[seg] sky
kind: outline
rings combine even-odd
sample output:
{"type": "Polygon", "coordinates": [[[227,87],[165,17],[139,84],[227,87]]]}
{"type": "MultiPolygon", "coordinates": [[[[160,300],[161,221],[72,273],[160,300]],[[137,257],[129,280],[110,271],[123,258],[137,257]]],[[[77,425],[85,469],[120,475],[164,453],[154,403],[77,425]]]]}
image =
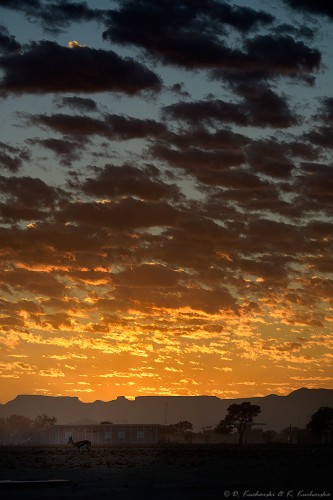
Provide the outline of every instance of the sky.
{"type": "Polygon", "coordinates": [[[225,398],[284,395],[299,388],[333,388],[332,289],[332,262],[333,4],[317,0],[99,0],[1,0],[0,11],[0,347],[1,403],[21,394],[76,396],[83,401],[111,400],[121,395],[131,398],[150,395],[209,395],[225,398]]]}

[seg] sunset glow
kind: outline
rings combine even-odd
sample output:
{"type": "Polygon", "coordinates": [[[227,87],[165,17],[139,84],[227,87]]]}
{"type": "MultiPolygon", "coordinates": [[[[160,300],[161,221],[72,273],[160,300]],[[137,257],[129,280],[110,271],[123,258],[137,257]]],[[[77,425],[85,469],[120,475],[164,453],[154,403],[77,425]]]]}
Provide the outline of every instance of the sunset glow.
{"type": "Polygon", "coordinates": [[[38,0],[38,10],[21,0],[12,7],[0,6],[0,135],[0,214],[1,218],[0,319],[0,372],[2,404],[20,394],[77,396],[84,402],[147,395],[212,395],[224,398],[250,397],[274,393],[284,395],[300,387],[333,389],[332,241],[333,11],[290,0],[229,2],[210,0],[202,8],[200,2],[106,1],[83,1],[81,12],[65,8],[72,2],[54,3],[38,0]]]}

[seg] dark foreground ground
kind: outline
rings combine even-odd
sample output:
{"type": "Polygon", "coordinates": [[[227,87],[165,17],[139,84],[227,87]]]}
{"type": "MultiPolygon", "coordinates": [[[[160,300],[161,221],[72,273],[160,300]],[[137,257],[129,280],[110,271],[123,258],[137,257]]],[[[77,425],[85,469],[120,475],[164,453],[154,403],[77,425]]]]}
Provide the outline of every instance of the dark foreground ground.
{"type": "Polygon", "coordinates": [[[22,481],[59,479],[68,480],[65,484],[6,485],[0,482],[0,500],[61,499],[99,499],[126,500],[147,499],[166,500],[245,498],[333,498],[333,446],[246,445],[242,447],[226,445],[190,445],[160,445],[148,447],[123,447],[93,448],[88,452],[66,447],[0,447],[0,480],[22,481]]]}

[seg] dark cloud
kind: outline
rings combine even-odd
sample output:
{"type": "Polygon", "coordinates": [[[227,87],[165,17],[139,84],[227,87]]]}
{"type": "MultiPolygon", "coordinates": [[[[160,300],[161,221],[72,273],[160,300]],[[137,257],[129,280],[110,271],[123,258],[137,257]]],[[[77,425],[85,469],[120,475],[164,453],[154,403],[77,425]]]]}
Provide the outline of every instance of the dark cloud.
{"type": "Polygon", "coordinates": [[[57,34],[64,28],[74,22],[93,21],[91,20],[101,21],[104,16],[104,11],[97,9],[93,9],[89,8],[86,2],[75,2],[64,0],[47,1],[39,0],[2,0],[0,7],[14,10],[21,11],[26,15],[29,20],[34,20],[40,23],[46,30],[57,34]]]}
{"type": "Polygon", "coordinates": [[[20,50],[21,46],[16,40],[14,36],[10,35],[10,34],[5,26],[1,25],[0,26],[0,53],[8,54],[16,52],[20,50]]]}
{"type": "Polygon", "coordinates": [[[279,34],[280,35],[290,35],[294,37],[299,38],[299,37],[311,40],[313,39],[315,35],[315,31],[309,27],[305,25],[296,26],[285,23],[278,26],[274,28],[274,32],[279,34]]]}
{"type": "Polygon", "coordinates": [[[208,183],[218,183],[219,175],[225,170],[229,168],[241,165],[245,158],[243,152],[230,150],[207,151],[194,147],[185,148],[181,150],[172,149],[163,145],[157,145],[152,148],[152,152],[160,159],[168,162],[171,166],[182,169],[187,173],[196,176],[201,182],[208,183]]]}
{"type": "Polygon", "coordinates": [[[249,60],[249,64],[272,73],[300,76],[303,73],[311,72],[318,69],[321,59],[320,52],[316,49],[311,49],[301,41],[296,41],[290,36],[258,35],[251,39],[247,40],[246,44],[249,60]]]}
{"type": "MultiPolygon", "coordinates": [[[[258,24],[269,25],[274,21],[274,17],[266,12],[262,11],[257,11],[251,8],[240,6],[233,6],[227,3],[223,2],[211,1],[213,2],[208,2],[208,9],[209,15],[212,21],[219,21],[222,25],[225,24],[232,26],[242,32],[247,32],[258,27],[258,24]]],[[[207,6],[204,2],[202,6],[201,14],[207,15],[207,6]]]]}
{"type": "MultiPolygon", "coordinates": [[[[180,2],[173,0],[167,2],[157,3],[147,0],[134,1],[128,0],[120,4],[119,10],[110,10],[105,24],[110,27],[104,32],[104,37],[118,43],[124,44],[129,43],[141,46],[150,52],[175,63],[186,65],[185,54],[194,56],[194,49],[200,51],[195,61],[204,63],[200,55],[201,49],[209,48],[214,52],[213,59],[222,52],[218,42],[218,36],[226,33],[226,27],[230,26],[242,32],[246,32],[254,28],[258,23],[265,24],[271,24],[273,20],[272,16],[264,12],[244,7],[232,6],[224,2],[209,0],[203,3],[190,1],[180,2]],[[176,49],[173,55],[167,53],[170,48],[176,49]],[[178,44],[182,41],[182,45],[178,44]]],[[[206,55],[208,60],[212,59],[208,51],[206,55]]]]}
{"type": "Polygon", "coordinates": [[[19,205],[12,201],[6,201],[6,203],[0,203],[0,218],[3,223],[17,223],[21,221],[28,221],[43,220],[45,216],[45,212],[36,208],[25,207],[23,204],[19,205]]]}
{"type": "Polygon", "coordinates": [[[280,145],[277,141],[270,139],[271,140],[255,141],[246,149],[246,154],[248,162],[256,172],[264,174],[273,177],[282,179],[290,177],[295,165],[290,159],[286,153],[286,149],[284,145],[280,145]]]}
{"type": "Polygon", "coordinates": [[[120,9],[109,11],[107,23],[110,27],[103,33],[103,37],[119,44],[131,44],[142,47],[150,54],[158,58],[163,62],[190,69],[201,68],[212,69],[216,78],[222,77],[231,79],[234,72],[245,77],[247,73],[260,78],[281,75],[304,76],[319,68],[320,54],[318,50],[310,48],[300,41],[296,41],[290,36],[276,35],[259,35],[244,40],[244,48],[231,48],[228,44],[226,26],[236,28],[244,33],[251,30],[258,22],[268,25],[272,24],[274,18],[266,13],[243,7],[234,7],[222,2],[208,1],[204,3],[187,1],[179,3],[174,0],[156,4],[148,0],[135,1],[131,0],[122,3],[120,9]]]}
{"type": "Polygon", "coordinates": [[[1,3],[1,7],[4,8],[20,10],[24,11],[24,12],[31,9],[38,9],[40,6],[40,0],[2,0],[1,3]]]}
{"type": "Polygon", "coordinates": [[[314,115],[315,120],[318,120],[326,124],[333,125],[333,98],[329,97],[328,97],[320,99],[321,105],[318,114],[314,115]]]}
{"type": "Polygon", "coordinates": [[[71,115],[59,113],[58,114],[48,115],[28,115],[28,123],[41,126],[45,126],[55,131],[66,135],[79,136],[91,136],[98,135],[106,137],[112,137],[112,130],[106,121],[94,118],[78,115],[71,115]]]}
{"type": "Polygon", "coordinates": [[[190,97],[190,95],[184,88],[184,84],[182,81],[181,83],[177,83],[173,84],[170,88],[171,92],[182,97],[190,97]]]}
{"type": "MultiPolygon", "coordinates": [[[[103,265],[107,266],[111,259],[108,255],[108,248],[110,244],[110,238],[105,229],[96,227],[92,230],[90,225],[89,227],[83,224],[79,225],[72,223],[65,225],[61,223],[55,223],[53,220],[45,221],[40,220],[31,227],[22,229],[17,227],[9,229],[1,228],[0,233],[2,240],[7,243],[3,247],[6,257],[11,261],[15,255],[18,261],[27,265],[34,265],[38,263],[42,265],[60,265],[72,267],[73,263],[73,255],[77,266],[81,265],[93,268],[97,265],[103,265]]],[[[131,248],[130,241],[130,237],[122,236],[121,241],[127,248],[131,248]]],[[[119,243],[115,235],[113,238],[113,251],[119,243]]],[[[118,251],[117,256],[122,255],[118,251]]]]}
{"type": "Polygon", "coordinates": [[[284,259],[279,256],[274,256],[274,258],[263,256],[259,260],[252,258],[237,258],[236,263],[242,275],[247,274],[259,276],[265,280],[266,284],[270,286],[274,285],[274,287],[288,285],[288,269],[289,259],[284,258],[284,259]]]}
{"type": "Polygon", "coordinates": [[[196,288],[181,286],[168,288],[155,286],[150,288],[145,286],[141,287],[122,286],[117,288],[115,292],[115,296],[118,306],[122,305],[125,310],[129,307],[135,308],[139,304],[142,309],[150,310],[152,306],[155,307],[171,309],[185,308],[187,307],[204,312],[208,314],[216,314],[224,310],[237,310],[237,305],[235,300],[229,292],[222,287],[211,290],[200,288],[196,288]]]}
{"type": "Polygon", "coordinates": [[[150,287],[152,286],[160,288],[160,287],[165,288],[175,287],[184,276],[185,272],[178,272],[161,265],[152,265],[144,264],[134,269],[128,269],[119,273],[114,276],[114,283],[134,287],[150,287]]]}
{"type": "MultiPolygon", "coordinates": [[[[236,133],[229,129],[224,129],[220,128],[215,132],[211,132],[199,125],[196,129],[196,125],[195,121],[190,123],[190,128],[186,131],[175,134],[165,134],[165,144],[169,143],[177,146],[181,149],[190,148],[194,145],[198,148],[205,150],[228,151],[233,151],[237,153],[241,153],[245,145],[252,141],[249,138],[242,134],[236,133]]],[[[204,119],[200,122],[204,124],[204,119]]]]}
{"type": "MultiPolygon", "coordinates": [[[[244,169],[238,169],[225,172],[219,175],[218,180],[221,188],[206,186],[207,195],[207,199],[205,207],[207,211],[207,216],[212,217],[223,222],[228,221],[228,227],[235,231],[237,235],[247,233],[244,223],[252,213],[256,214],[261,213],[279,215],[297,219],[301,213],[300,208],[293,203],[289,203],[281,198],[281,192],[282,188],[275,182],[260,179],[257,175],[244,169]]],[[[233,244],[238,248],[241,242],[238,237],[233,244]]],[[[246,252],[245,246],[242,252],[246,252]]]]}
{"type": "Polygon", "coordinates": [[[0,91],[4,95],[8,94],[64,92],[120,92],[131,95],[147,90],[156,92],[160,90],[161,84],[156,74],[132,59],[123,59],[112,51],[82,47],[70,49],[49,41],[44,41],[37,43],[33,43],[22,53],[0,57],[0,67],[3,71],[3,77],[0,83],[0,91]]]}
{"type": "Polygon", "coordinates": [[[221,35],[226,34],[226,28],[231,26],[243,32],[250,31],[257,23],[270,24],[273,19],[269,14],[242,7],[233,7],[226,3],[211,0],[204,3],[187,1],[179,3],[175,0],[159,3],[154,3],[148,0],[135,1],[131,0],[121,3],[121,9],[109,11],[106,23],[109,27],[103,34],[104,38],[120,44],[133,44],[141,47],[165,62],[188,68],[208,68],[233,65],[233,60],[240,61],[243,57],[240,51],[229,49],[220,39],[221,35]]]}
{"type": "Polygon", "coordinates": [[[55,2],[46,2],[42,4],[40,9],[37,12],[29,13],[30,16],[34,16],[41,21],[42,25],[50,31],[57,31],[68,26],[73,22],[94,21],[101,21],[104,15],[103,11],[96,9],[92,9],[87,6],[86,2],[73,2],[65,0],[58,0],[55,2]]]}
{"type": "Polygon", "coordinates": [[[224,172],[229,169],[242,165],[246,160],[245,151],[245,146],[251,141],[246,137],[228,130],[220,130],[216,132],[208,132],[207,130],[198,128],[184,133],[166,135],[164,141],[156,142],[150,147],[151,154],[175,168],[182,169],[185,173],[193,176],[205,184],[215,184],[219,185],[224,177],[224,172]]]}
{"type": "Polygon", "coordinates": [[[51,115],[34,115],[28,116],[28,122],[46,126],[58,132],[75,136],[89,136],[98,135],[117,140],[126,140],[135,138],[154,137],[161,135],[165,130],[165,125],[150,119],[140,119],[112,114],[104,114],[104,119],[100,119],[84,116],[60,114],[55,114],[51,115]]]}
{"type": "Polygon", "coordinates": [[[158,170],[153,168],[147,168],[143,170],[137,168],[129,165],[125,165],[121,167],[117,167],[112,165],[107,165],[102,169],[98,170],[95,178],[87,178],[81,187],[86,194],[101,197],[108,197],[113,198],[128,195],[135,196],[147,200],[158,200],[164,198],[176,199],[180,197],[180,191],[177,186],[164,183],[159,178],[158,170]]]}
{"type": "Polygon", "coordinates": [[[0,176],[0,193],[13,200],[19,205],[29,208],[49,208],[53,207],[61,194],[62,190],[55,188],[49,186],[39,178],[23,177],[8,177],[0,176]]]}
{"type": "Polygon", "coordinates": [[[288,155],[295,158],[300,158],[304,160],[311,161],[318,159],[318,151],[313,145],[306,143],[305,144],[301,138],[300,140],[296,140],[288,142],[281,143],[285,150],[288,155]]]}
{"type": "Polygon", "coordinates": [[[16,157],[13,158],[3,151],[0,151],[0,167],[13,173],[17,172],[22,166],[22,161],[20,158],[16,157]]]}
{"type": "Polygon", "coordinates": [[[242,111],[241,106],[218,99],[210,99],[210,100],[187,102],[181,102],[167,106],[163,108],[163,114],[166,118],[176,120],[187,122],[194,126],[199,125],[213,125],[216,123],[234,123],[240,125],[245,125],[249,122],[246,116],[242,111]]]}
{"type": "Polygon", "coordinates": [[[313,117],[313,126],[310,131],[304,134],[304,138],[314,145],[320,146],[322,148],[329,149],[333,149],[332,139],[331,141],[333,130],[333,98],[329,97],[320,99],[320,105],[317,113],[313,117]]]}
{"type": "Polygon", "coordinates": [[[65,223],[70,222],[99,227],[106,227],[127,230],[133,228],[140,228],[158,226],[173,226],[176,222],[178,215],[177,209],[166,203],[161,201],[142,201],[131,198],[127,198],[116,203],[91,203],[87,202],[75,203],[71,203],[65,208],[57,214],[57,219],[61,222],[65,223]]]}
{"type": "Polygon", "coordinates": [[[138,119],[131,117],[117,115],[113,114],[108,114],[110,115],[105,115],[105,120],[106,122],[118,139],[126,139],[144,137],[157,137],[165,132],[165,126],[161,123],[156,122],[155,120],[149,119],[138,119]]]}
{"type": "Polygon", "coordinates": [[[182,102],[165,107],[163,110],[165,116],[178,120],[183,120],[189,122],[194,126],[199,123],[200,124],[214,125],[220,123],[233,123],[242,126],[248,126],[285,128],[298,124],[298,119],[288,107],[287,99],[278,95],[266,86],[257,84],[252,86],[243,84],[237,87],[237,92],[243,99],[237,103],[223,101],[218,99],[193,102],[182,102]]]}
{"type": "Polygon", "coordinates": [[[322,127],[317,127],[317,128],[310,131],[309,133],[305,134],[306,139],[308,139],[312,144],[320,146],[324,148],[331,149],[333,149],[332,137],[333,131],[333,126],[320,126],[322,127]]]}
{"type": "Polygon", "coordinates": [[[58,108],[64,107],[68,107],[74,110],[77,110],[83,112],[93,112],[98,111],[97,104],[93,99],[89,98],[83,98],[76,96],[71,97],[58,97],[55,101],[58,108]]]}
{"type": "MultiPolygon", "coordinates": [[[[290,223],[271,220],[262,217],[250,219],[247,226],[245,248],[248,255],[259,253],[263,254],[276,255],[281,258],[280,253],[284,247],[286,252],[285,242],[288,242],[288,255],[292,252],[298,253],[304,250],[304,234],[300,229],[300,228],[290,223]]],[[[290,258],[286,259],[291,263],[290,262],[290,258]]]]}
{"type": "Polygon", "coordinates": [[[30,156],[28,151],[23,148],[15,148],[7,144],[0,142],[0,168],[8,171],[12,173],[16,173],[23,165],[24,160],[28,160],[30,156]]]}
{"type": "Polygon", "coordinates": [[[15,292],[27,291],[35,294],[39,294],[53,297],[62,296],[66,289],[65,285],[62,283],[54,276],[50,273],[41,271],[37,272],[21,269],[14,268],[6,271],[0,271],[0,281],[6,281],[7,285],[15,292]]]}
{"type": "Polygon", "coordinates": [[[242,84],[237,87],[237,93],[242,96],[244,100],[239,106],[248,118],[248,124],[253,126],[262,127],[287,128],[298,124],[298,119],[288,106],[287,98],[278,95],[265,85],[252,85],[242,84]]]}
{"type": "Polygon", "coordinates": [[[332,165],[313,163],[308,163],[304,162],[302,165],[302,169],[297,177],[297,189],[305,210],[310,211],[321,211],[332,217],[333,187],[333,169],[332,165]]]}
{"type": "Polygon", "coordinates": [[[80,158],[83,152],[90,142],[89,139],[77,137],[75,141],[71,140],[51,138],[47,139],[28,139],[27,142],[32,145],[39,145],[50,150],[54,152],[60,161],[61,164],[65,166],[70,166],[72,163],[80,158]]]}
{"type": "Polygon", "coordinates": [[[333,7],[332,3],[326,0],[284,0],[285,3],[291,7],[297,10],[314,14],[318,14],[325,15],[333,19],[333,7]]]}
{"type": "Polygon", "coordinates": [[[266,35],[258,35],[245,41],[244,46],[246,50],[239,59],[235,59],[233,64],[226,65],[222,64],[211,71],[213,78],[225,80],[237,91],[237,87],[241,84],[252,82],[255,85],[259,80],[264,81],[281,76],[301,79],[312,85],[314,82],[314,74],[319,69],[321,62],[321,54],[318,49],[307,46],[303,41],[299,41],[290,36],[280,35],[275,33],[266,35]]]}
{"type": "Polygon", "coordinates": [[[15,223],[24,220],[34,220],[40,221],[50,216],[53,217],[54,210],[63,203],[68,196],[62,189],[49,186],[44,182],[38,178],[24,177],[8,177],[0,176],[0,212],[2,221],[6,223],[10,222],[15,223]]]}

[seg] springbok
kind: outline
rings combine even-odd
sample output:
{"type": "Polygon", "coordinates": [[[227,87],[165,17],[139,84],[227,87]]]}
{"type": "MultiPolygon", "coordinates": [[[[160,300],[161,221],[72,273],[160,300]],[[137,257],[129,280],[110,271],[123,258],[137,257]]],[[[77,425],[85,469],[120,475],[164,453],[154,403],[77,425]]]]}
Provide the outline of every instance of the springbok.
{"type": "Polygon", "coordinates": [[[81,452],[82,449],[87,449],[85,450],[89,451],[91,447],[91,441],[87,440],[85,440],[74,442],[72,438],[72,436],[70,436],[67,444],[71,444],[70,443],[81,452]]]}

